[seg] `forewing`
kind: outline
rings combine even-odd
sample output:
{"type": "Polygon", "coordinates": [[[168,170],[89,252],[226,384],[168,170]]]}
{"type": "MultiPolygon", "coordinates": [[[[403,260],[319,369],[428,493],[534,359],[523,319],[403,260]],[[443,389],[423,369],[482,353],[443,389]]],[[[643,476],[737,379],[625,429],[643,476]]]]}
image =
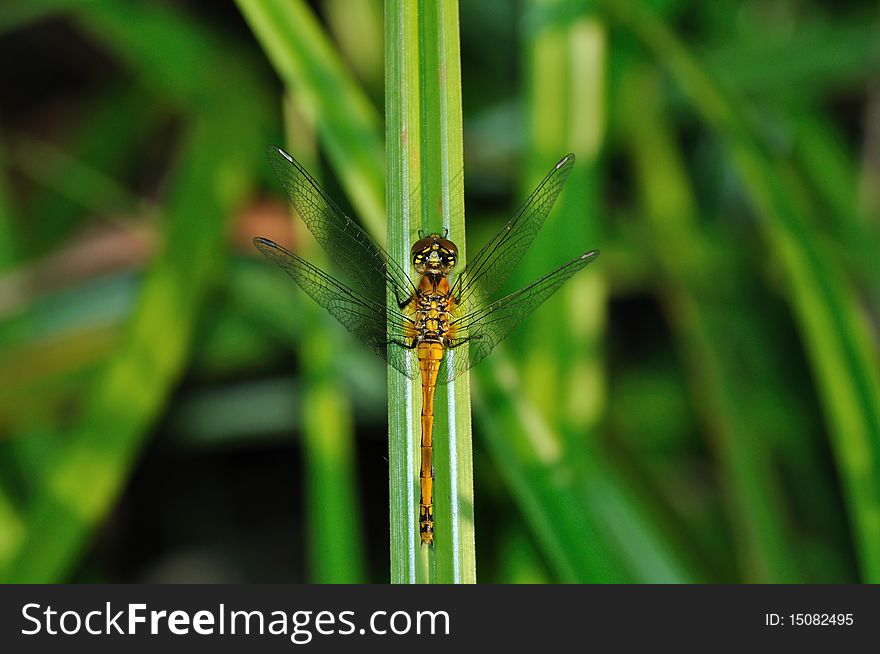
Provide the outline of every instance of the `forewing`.
{"type": "Polygon", "coordinates": [[[412,363],[412,351],[395,342],[408,343],[404,325],[412,324],[412,320],[403,314],[389,311],[382,302],[368,297],[354,291],[298,256],[268,239],[258,237],[253,240],[258,250],[293,278],[302,289],[341,323],[365,345],[384,359],[393,367],[408,377],[414,378],[417,368],[412,363]],[[388,322],[389,314],[394,323],[388,322]]]}
{"type": "Polygon", "coordinates": [[[293,157],[277,146],[268,146],[267,153],[269,161],[286,191],[292,207],[300,216],[313,235],[343,272],[359,285],[367,295],[384,303],[387,289],[398,304],[411,297],[415,290],[405,271],[356,223],[344,214],[331,198],[324,192],[308,172],[293,157]]]}
{"type": "Polygon", "coordinates": [[[537,235],[574,166],[575,155],[569,154],[557,163],[510,221],[473,257],[469,257],[467,266],[453,286],[452,293],[462,307],[478,307],[503,285],[537,235]]]}
{"type": "Polygon", "coordinates": [[[598,255],[598,251],[590,251],[565,264],[523,289],[487,305],[454,318],[451,324],[454,330],[454,343],[466,341],[465,347],[449,349],[437,377],[441,383],[449,382],[484,359],[518,324],[551,295],[574,274],[593,261],[598,255]]]}

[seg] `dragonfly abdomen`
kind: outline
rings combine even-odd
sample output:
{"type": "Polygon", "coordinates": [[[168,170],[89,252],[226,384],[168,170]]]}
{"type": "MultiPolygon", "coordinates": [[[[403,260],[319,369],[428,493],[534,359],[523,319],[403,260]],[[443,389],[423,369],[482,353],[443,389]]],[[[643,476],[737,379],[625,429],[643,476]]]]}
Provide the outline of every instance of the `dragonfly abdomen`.
{"type": "Polygon", "coordinates": [[[442,343],[434,341],[422,341],[418,346],[417,351],[422,384],[421,435],[420,503],[419,520],[419,530],[422,544],[433,544],[434,525],[433,512],[433,484],[434,480],[433,457],[433,436],[434,398],[437,377],[444,351],[442,343]]]}

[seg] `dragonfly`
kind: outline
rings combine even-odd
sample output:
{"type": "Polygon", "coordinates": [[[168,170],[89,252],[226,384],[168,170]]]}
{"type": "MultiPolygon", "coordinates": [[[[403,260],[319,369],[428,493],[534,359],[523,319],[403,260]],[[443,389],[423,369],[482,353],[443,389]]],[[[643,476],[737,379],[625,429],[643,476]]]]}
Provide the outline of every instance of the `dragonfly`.
{"type": "Polygon", "coordinates": [[[421,443],[419,533],[422,545],[434,545],[433,487],[434,483],[433,450],[434,397],[436,385],[448,383],[482,361],[514,328],[572,276],[598,257],[598,250],[587,251],[520,290],[500,298],[492,299],[522,258],[537,235],[574,167],[575,156],[569,153],[554,166],[511,219],[458,272],[459,252],[455,243],[439,233],[420,234],[410,251],[411,275],[354,221],[346,215],[299,162],[278,146],[268,146],[268,158],[288,196],[291,206],[341,271],[353,282],[347,284],[267,238],[255,237],[255,247],[291,277],[312,298],[367,347],[408,378],[421,380],[421,443]]]}

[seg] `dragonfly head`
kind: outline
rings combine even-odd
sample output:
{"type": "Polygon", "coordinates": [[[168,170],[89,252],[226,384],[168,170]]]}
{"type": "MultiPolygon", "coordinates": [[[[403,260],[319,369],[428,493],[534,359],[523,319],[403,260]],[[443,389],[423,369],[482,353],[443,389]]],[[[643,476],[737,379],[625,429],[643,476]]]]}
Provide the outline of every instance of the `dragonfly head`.
{"type": "Polygon", "coordinates": [[[419,240],[412,246],[411,257],[413,265],[419,274],[440,274],[447,275],[456,266],[458,253],[457,247],[453,242],[435,233],[419,240]]]}

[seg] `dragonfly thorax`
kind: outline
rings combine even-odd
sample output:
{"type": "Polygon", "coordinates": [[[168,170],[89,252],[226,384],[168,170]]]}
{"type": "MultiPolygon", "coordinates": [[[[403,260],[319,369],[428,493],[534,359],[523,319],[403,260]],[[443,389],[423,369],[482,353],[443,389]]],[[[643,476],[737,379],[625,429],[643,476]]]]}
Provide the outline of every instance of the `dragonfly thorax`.
{"type": "Polygon", "coordinates": [[[447,278],[442,275],[434,275],[429,273],[423,275],[418,286],[415,307],[415,322],[419,340],[426,341],[445,342],[449,334],[452,317],[453,301],[450,294],[450,287],[447,278]]]}

